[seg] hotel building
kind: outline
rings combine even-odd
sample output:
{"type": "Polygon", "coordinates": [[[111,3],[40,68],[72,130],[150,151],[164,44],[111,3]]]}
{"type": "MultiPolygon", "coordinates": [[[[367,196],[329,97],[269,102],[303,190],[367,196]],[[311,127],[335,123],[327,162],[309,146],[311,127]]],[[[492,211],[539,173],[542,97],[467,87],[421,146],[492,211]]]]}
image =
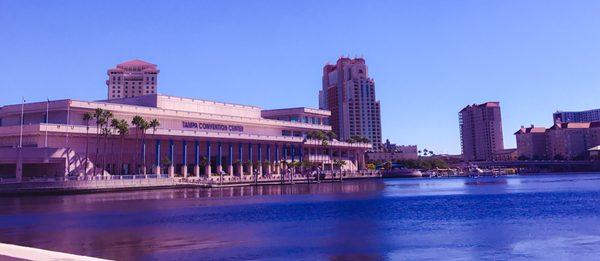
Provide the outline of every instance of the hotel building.
{"type": "Polygon", "coordinates": [[[533,160],[553,159],[580,160],[588,158],[588,150],[596,146],[600,145],[600,121],[595,122],[575,122],[555,124],[550,128],[542,128],[538,127],[522,128],[515,133],[518,155],[523,159],[535,159],[533,160]]]}
{"type": "Polygon", "coordinates": [[[459,112],[459,118],[461,145],[463,160],[468,161],[489,161],[494,160],[495,153],[504,149],[503,143],[501,114],[499,102],[485,102],[487,103],[468,105],[459,112]]]}
{"type": "Polygon", "coordinates": [[[574,112],[558,111],[553,114],[553,122],[559,124],[563,123],[580,122],[578,123],[589,122],[600,121],[600,109],[594,109],[592,110],[580,111],[574,112]]]}
{"type": "Polygon", "coordinates": [[[354,136],[366,137],[372,144],[374,149],[378,150],[381,149],[382,134],[381,129],[380,102],[376,99],[375,90],[375,83],[373,79],[368,76],[368,69],[363,58],[358,58],[353,59],[345,58],[340,58],[335,65],[325,65],[323,69],[322,89],[319,93],[319,108],[326,110],[331,111],[330,122],[333,130],[341,140],[347,140],[354,136]]]}
{"type": "Polygon", "coordinates": [[[157,69],[157,65],[136,59],[116,65],[116,68],[109,69],[107,72],[108,78],[106,81],[107,89],[107,100],[140,96],[157,93],[157,86],[159,70],[157,69]]]}
{"type": "Polygon", "coordinates": [[[516,138],[517,150],[518,157],[530,159],[544,159],[548,157],[546,151],[547,137],[546,132],[546,128],[542,127],[536,127],[532,125],[527,128],[523,126],[514,134],[516,138]]]}
{"type": "Polygon", "coordinates": [[[326,124],[330,111],[306,108],[294,108],[274,110],[263,110],[259,107],[145,93],[146,86],[155,86],[156,80],[151,78],[147,84],[125,84],[128,67],[139,73],[153,72],[139,79],[144,83],[147,77],[157,76],[156,66],[136,61],[132,61],[117,66],[116,74],[110,74],[109,91],[114,85],[116,90],[145,90],[141,93],[119,93],[124,97],[98,101],[61,100],[0,106],[0,178],[14,177],[18,180],[35,177],[83,177],[87,176],[141,173],[159,173],[183,177],[211,177],[211,173],[219,173],[231,177],[247,174],[274,177],[281,175],[285,162],[304,161],[312,162],[326,170],[341,169],[348,171],[357,171],[365,168],[364,152],[371,149],[371,145],[363,143],[349,143],[333,140],[325,147],[321,141],[306,139],[306,133],[313,131],[329,131],[332,127],[326,124]],[[128,134],[120,135],[113,127],[97,128],[95,119],[85,122],[84,114],[93,112],[98,108],[112,112],[114,118],[124,120],[131,123],[134,116],[140,116],[147,120],[157,119],[161,124],[155,129],[149,129],[144,133],[131,125],[128,134]],[[342,166],[334,164],[334,160],[345,162],[342,166]],[[112,84],[113,75],[118,79],[112,84]]]}

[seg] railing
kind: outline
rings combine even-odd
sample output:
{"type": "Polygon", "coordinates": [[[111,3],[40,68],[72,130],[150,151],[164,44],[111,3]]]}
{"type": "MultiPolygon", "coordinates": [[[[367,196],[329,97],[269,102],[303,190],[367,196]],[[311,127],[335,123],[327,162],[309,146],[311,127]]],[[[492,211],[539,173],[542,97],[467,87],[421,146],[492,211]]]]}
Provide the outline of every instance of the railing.
{"type": "Polygon", "coordinates": [[[261,183],[268,182],[278,182],[282,181],[287,183],[292,180],[297,181],[315,180],[319,174],[322,180],[334,180],[339,179],[341,174],[342,179],[355,178],[366,178],[381,177],[380,173],[376,171],[362,171],[354,172],[344,171],[340,173],[339,171],[324,171],[326,172],[305,174],[301,173],[287,174],[253,175],[247,175],[237,176],[229,175],[204,177],[178,177],[170,178],[168,174],[126,175],[97,176],[93,177],[67,177],[45,178],[24,178],[20,183],[14,178],[0,178],[0,184],[22,184],[18,187],[45,188],[112,188],[125,187],[148,186],[167,185],[186,184],[211,185],[249,183],[257,182],[261,183]]]}

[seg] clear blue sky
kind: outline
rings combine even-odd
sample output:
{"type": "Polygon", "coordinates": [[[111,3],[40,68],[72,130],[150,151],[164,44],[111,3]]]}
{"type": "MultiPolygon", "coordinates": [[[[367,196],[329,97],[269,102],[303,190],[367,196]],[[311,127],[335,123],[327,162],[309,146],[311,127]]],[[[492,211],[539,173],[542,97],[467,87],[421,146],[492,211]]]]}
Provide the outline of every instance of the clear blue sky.
{"type": "Polygon", "coordinates": [[[22,95],[29,100],[72,98],[88,100],[105,98],[106,69],[128,59],[139,58],[158,64],[160,69],[159,93],[254,105],[269,108],[296,106],[318,106],[317,92],[321,87],[321,67],[327,62],[334,62],[341,55],[364,56],[376,85],[376,93],[382,104],[383,137],[400,144],[415,144],[442,153],[460,153],[457,113],[464,105],[494,100],[501,101],[506,148],[515,145],[513,134],[521,125],[535,124],[547,126],[551,125],[551,113],[557,110],[580,110],[600,107],[600,1],[477,1],[189,1],[0,1],[0,105],[18,103],[22,95]]]}

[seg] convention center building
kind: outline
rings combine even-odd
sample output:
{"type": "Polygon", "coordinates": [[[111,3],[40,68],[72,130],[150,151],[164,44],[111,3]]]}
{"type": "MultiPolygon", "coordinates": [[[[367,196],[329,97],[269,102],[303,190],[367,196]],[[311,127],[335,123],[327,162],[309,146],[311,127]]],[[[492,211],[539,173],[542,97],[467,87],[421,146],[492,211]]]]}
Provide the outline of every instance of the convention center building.
{"type": "Polygon", "coordinates": [[[159,174],[172,177],[202,177],[211,174],[238,176],[251,174],[277,176],[288,166],[316,168],[321,171],[357,171],[365,169],[364,153],[371,148],[371,144],[342,142],[334,138],[315,138],[314,133],[330,133],[332,128],[328,125],[329,111],[302,107],[270,110],[263,110],[259,107],[163,95],[154,93],[127,98],[116,98],[100,101],[82,101],[69,99],[17,104],[0,107],[0,178],[14,178],[18,181],[29,178],[52,177],[71,177],[76,178],[126,174],[159,174]]]}

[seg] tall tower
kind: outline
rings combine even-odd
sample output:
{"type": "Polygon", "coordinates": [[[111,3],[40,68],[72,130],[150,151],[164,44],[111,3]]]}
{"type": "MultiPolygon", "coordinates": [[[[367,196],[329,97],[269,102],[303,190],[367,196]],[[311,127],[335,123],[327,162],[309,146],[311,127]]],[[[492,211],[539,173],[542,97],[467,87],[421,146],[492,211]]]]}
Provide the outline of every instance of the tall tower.
{"type": "Polygon", "coordinates": [[[157,65],[136,59],[119,64],[114,68],[108,70],[107,74],[109,78],[105,81],[108,88],[107,96],[109,100],[112,99],[125,98],[157,93],[157,78],[160,71],[157,69],[157,65]]]}
{"type": "Polygon", "coordinates": [[[462,153],[464,161],[487,161],[492,160],[495,152],[504,149],[503,140],[501,116],[501,112],[499,102],[485,102],[487,103],[468,105],[459,112],[459,119],[462,153]]]}
{"type": "Polygon", "coordinates": [[[331,111],[330,124],[340,140],[346,140],[354,136],[360,136],[368,138],[375,150],[381,149],[382,143],[380,107],[380,102],[376,99],[375,92],[375,84],[373,79],[368,77],[368,69],[363,58],[339,58],[335,65],[325,65],[323,69],[322,85],[322,89],[319,93],[319,108],[331,111]]]}

